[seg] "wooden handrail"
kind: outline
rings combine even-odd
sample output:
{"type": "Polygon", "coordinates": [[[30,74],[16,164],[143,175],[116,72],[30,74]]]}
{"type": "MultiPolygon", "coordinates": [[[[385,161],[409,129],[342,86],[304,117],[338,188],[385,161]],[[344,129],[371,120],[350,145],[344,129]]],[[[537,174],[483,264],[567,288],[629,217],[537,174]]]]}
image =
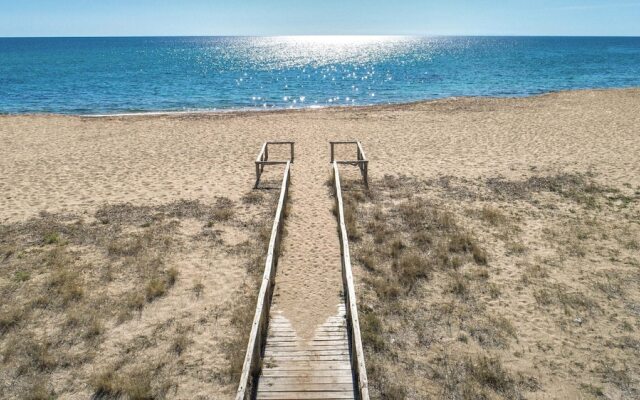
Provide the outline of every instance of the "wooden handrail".
{"type": "Polygon", "coordinates": [[[361,144],[362,143],[358,141],[357,144],[358,149],[361,156],[361,158],[359,159],[366,160],[367,160],[365,153],[361,144]]]}
{"type": "Polygon", "coordinates": [[[262,146],[260,151],[256,159],[256,163],[259,162],[264,161],[264,157],[266,148],[267,146],[267,142],[264,142],[262,146]]]}
{"type": "Polygon", "coordinates": [[[360,400],[369,400],[368,384],[358,316],[354,283],[353,278],[347,232],[344,217],[344,209],[338,167],[338,162],[334,160],[333,165],[335,192],[338,214],[342,269],[342,275],[345,295],[347,319],[352,352],[351,361],[352,369],[356,377],[359,397],[360,400]]]}
{"type": "Polygon", "coordinates": [[[261,368],[261,361],[267,330],[274,283],[284,222],[284,210],[287,201],[290,182],[291,161],[287,161],[285,166],[280,195],[272,228],[268,250],[265,263],[265,268],[257,301],[256,308],[248,343],[239,385],[237,391],[236,400],[247,400],[251,398],[253,389],[261,368]]]}
{"type": "Polygon", "coordinates": [[[368,190],[368,161],[362,146],[361,142],[353,140],[354,141],[329,141],[330,145],[330,163],[336,162],[340,164],[345,164],[358,166],[360,170],[365,186],[368,190]],[[356,144],[356,160],[335,160],[335,151],[334,146],[337,144],[356,144]]]}
{"type": "Polygon", "coordinates": [[[368,163],[368,160],[335,160],[332,162],[336,162],[339,164],[348,164],[357,165],[361,164],[368,163]]]}
{"type": "Polygon", "coordinates": [[[265,141],[262,146],[255,161],[256,177],[254,188],[258,188],[260,180],[261,175],[264,170],[265,165],[285,164],[285,163],[289,162],[293,163],[295,155],[294,149],[295,141],[265,141]],[[290,145],[290,156],[289,160],[269,160],[269,145],[290,145]]]}

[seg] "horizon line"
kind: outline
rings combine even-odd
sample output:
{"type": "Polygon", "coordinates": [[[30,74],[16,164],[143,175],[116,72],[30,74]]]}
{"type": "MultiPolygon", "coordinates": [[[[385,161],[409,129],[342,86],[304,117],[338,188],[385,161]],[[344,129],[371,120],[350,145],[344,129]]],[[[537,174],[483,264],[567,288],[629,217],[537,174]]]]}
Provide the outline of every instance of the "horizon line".
{"type": "Polygon", "coordinates": [[[203,37],[244,37],[249,38],[253,37],[266,38],[295,37],[320,37],[324,36],[328,37],[332,36],[375,37],[421,37],[425,38],[430,37],[512,37],[563,38],[640,38],[640,35],[563,35],[541,34],[439,34],[288,34],[266,35],[236,34],[209,34],[187,35],[182,34],[158,35],[69,35],[57,36],[53,35],[39,36],[0,36],[0,39],[36,39],[59,38],[149,38],[203,37]]]}

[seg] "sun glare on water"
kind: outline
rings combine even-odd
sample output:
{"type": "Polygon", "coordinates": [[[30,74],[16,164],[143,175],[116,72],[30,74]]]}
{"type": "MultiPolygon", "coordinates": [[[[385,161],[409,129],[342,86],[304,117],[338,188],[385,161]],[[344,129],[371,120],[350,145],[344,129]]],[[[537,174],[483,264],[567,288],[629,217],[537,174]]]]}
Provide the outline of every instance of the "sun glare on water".
{"type": "Polygon", "coordinates": [[[336,63],[347,63],[351,62],[360,63],[373,62],[394,53],[411,42],[411,37],[393,36],[319,36],[285,36],[261,38],[254,38],[252,43],[254,52],[253,56],[262,61],[267,61],[272,66],[277,68],[307,65],[319,66],[336,63]],[[268,55],[268,60],[263,56],[268,55]]]}
{"type": "Polygon", "coordinates": [[[272,39],[278,40],[294,44],[313,44],[337,46],[344,45],[351,46],[376,43],[376,44],[407,39],[407,37],[397,36],[380,36],[358,35],[305,35],[303,36],[286,36],[272,37],[272,39]]]}

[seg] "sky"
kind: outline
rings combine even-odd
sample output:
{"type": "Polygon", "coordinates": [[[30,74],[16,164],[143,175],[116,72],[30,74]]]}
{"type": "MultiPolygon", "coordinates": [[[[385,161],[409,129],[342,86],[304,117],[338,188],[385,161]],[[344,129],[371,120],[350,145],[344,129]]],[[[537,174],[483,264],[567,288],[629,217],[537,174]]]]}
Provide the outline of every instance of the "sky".
{"type": "Polygon", "coordinates": [[[314,0],[115,0],[0,0],[0,37],[51,36],[153,36],[194,35],[350,35],[550,35],[573,36],[640,36],[640,0],[479,0],[473,1],[451,0],[314,0]]]}

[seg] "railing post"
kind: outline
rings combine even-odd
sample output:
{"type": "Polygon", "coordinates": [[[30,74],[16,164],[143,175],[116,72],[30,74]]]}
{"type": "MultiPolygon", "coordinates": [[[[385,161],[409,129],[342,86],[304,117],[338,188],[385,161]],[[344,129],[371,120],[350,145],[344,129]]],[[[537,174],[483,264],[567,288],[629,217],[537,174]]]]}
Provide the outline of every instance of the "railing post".
{"type": "Polygon", "coordinates": [[[366,160],[362,162],[363,168],[363,176],[365,187],[368,191],[369,187],[368,182],[368,160],[367,162],[366,160]]]}
{"type": "Polygon", "coordinates": [[[256,179],[255,183],[254,188],[258,188],[261,172],[261,168],[262,168],[260,164],[256,162],[255,166],[256,168],[256,179]]]}
{"type": "Polygon", "coordinates": [[[294,162],[294,142],[292,142],[290,143],[291,149],[291,154],[290,158],[292,163],[294,162]]]}
{"type": "Polygon", "coordinates": [[[334,143],[332,142],[330,142],[330,158],[331,158],[330,162],[333,163],[334,161],[334,143]]]}

